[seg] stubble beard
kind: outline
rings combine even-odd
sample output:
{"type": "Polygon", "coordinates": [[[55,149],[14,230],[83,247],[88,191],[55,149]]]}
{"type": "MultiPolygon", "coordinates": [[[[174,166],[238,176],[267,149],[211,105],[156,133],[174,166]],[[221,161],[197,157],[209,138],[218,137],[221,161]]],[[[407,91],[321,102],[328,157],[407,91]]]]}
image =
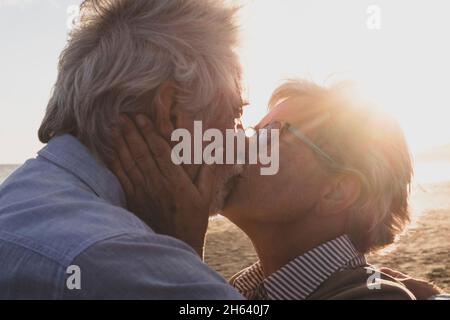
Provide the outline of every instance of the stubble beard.
{"type": "Polygon", "coordinates": [[[216,185],[217,185],[212,201],[210,208],[210,215],[213,216],[221,214],[232,191],[235,186],[239,176],[243,173],[244,169],[244,165],[234,165],[222,171],[222,172],[217,178],[218,180],[216,185]]]}

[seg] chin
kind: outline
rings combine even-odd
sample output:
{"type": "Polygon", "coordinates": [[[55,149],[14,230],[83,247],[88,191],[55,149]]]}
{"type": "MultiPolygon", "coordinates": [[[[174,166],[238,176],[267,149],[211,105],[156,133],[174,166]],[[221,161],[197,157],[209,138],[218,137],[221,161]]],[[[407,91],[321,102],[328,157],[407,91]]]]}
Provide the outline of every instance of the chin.
{"type": "Polygon", "coordinates": [[[226,203],[232,191],[235,186],[238,179],[242,173],[244,169],[244,165],[235,165],[231,166],[227,166],[220,172],[218,176],[217,187],[210,208],[210,215],[214,216],[222,213],[226,203]]]}

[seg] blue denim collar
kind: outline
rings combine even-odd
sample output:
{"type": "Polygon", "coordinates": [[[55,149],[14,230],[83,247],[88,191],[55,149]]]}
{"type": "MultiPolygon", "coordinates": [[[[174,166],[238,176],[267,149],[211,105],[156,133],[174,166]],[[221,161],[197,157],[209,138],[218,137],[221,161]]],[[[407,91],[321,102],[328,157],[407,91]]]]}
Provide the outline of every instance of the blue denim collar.
{"type": "Polygon", "coordinates": [[[53,138],[38,154],[38,155],[66,170],[84,182],[96,195],[114,205],[126,208],[126,202],[123,190],[117,178],[111,171],[98,161],[86,147],[77,139],[71,135],[67,134],[53,138]]]}

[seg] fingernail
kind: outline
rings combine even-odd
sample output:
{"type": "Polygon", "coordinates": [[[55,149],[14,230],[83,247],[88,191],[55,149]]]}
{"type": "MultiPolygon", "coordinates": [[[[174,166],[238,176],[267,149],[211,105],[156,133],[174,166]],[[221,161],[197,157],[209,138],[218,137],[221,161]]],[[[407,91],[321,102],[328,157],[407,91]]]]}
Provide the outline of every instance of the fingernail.
{"type": "Polygon", "coordinates": [[[143,128],[147,126],[147,118],[143,115],[137,115],[136,117],[136,121],[139,127],[143,128]]]}

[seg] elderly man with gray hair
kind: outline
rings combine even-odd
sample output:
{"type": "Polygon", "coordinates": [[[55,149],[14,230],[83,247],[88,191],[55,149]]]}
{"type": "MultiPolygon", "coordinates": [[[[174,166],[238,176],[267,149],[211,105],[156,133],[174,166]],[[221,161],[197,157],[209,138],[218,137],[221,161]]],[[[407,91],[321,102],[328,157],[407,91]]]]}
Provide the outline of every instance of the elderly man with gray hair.
{"type": "MultiPolygon", "coordinates": [[[[144,113],[152,118],[163,135],[168,135],[176,128],[192,130],[194,120],[202,120],[204,125],[222,130],[235,127],[243,105],[240,93],[240,65],[234,49],[238,42],[235,14],[238,9],[220,0],[85,0],[81,7],[80,23],[72,33],[68,44],[60,58],[58,77],[39,134],[40,140],[47,144],[36,159],[29,160],[0,187],[0,299],[76,299],[80,298],[123,299],[243,299],[240,295],[216,273],[204,264],[194,250],[182,241],[156,233],[130,211],[118,180],[104,165],[115,156],[113,146],[114,128],[118,127],[120,113],[144,113]]],[[[209,168],[193,165],[185,168],[191,179],[195,179],[201,188],[207,215],[210,204],[219,207],[225,195],[224,186],[235,174],[234,166],[225,167],[213,175],[219,180],[211,179],[209,168]]],[[[202,247],[204,232],[199,239],[183,239],[202,247]]],[[[163,182],[153,181],[154,189],[163,182]]],[[[133,168],[127,168],[127,173],[134,174],[133,168]]]]}

